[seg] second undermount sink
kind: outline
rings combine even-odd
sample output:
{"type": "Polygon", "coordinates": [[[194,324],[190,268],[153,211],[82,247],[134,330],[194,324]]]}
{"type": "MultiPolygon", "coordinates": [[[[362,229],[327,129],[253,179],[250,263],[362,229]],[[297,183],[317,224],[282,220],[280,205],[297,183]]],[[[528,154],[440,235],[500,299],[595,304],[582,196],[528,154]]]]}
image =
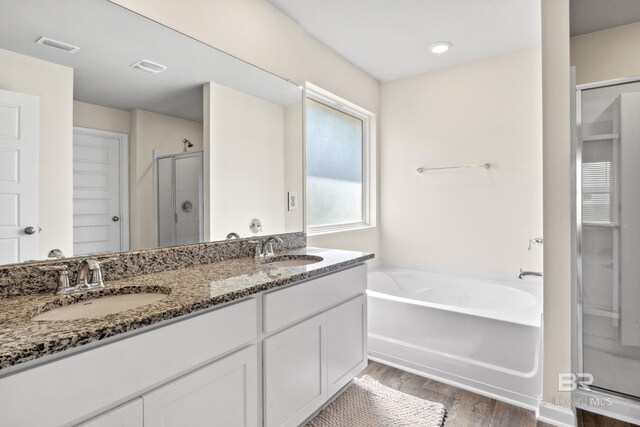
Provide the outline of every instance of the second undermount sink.
{"type": "Polygon", "coordinates": [[[291,267],[304,266],[317,263],[323,260],[323,258],[319,256],[311,255],[283,255],[279,256],[275,256],[271,258],[264,262],[270,266],[277,267],[291,267]]]}
{"type": "Polygon", "coordinates": [[[87,300],[80,301],[75,303],[66,305],[46,311],[33,317],[33,320],[40,321],[54,321],[96,318],[151,304],[161,300],[167,297],[168,293],[150,292],[143,292],[139,293],[133,293],[109,295],[87,300]]]}

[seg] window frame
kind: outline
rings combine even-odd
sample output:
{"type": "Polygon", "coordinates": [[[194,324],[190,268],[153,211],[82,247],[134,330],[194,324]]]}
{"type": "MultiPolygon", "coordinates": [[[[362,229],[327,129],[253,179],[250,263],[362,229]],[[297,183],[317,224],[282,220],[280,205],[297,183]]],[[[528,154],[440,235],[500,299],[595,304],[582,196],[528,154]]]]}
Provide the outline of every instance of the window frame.
{"type": "Polygon", "coordinates": [[[328,92],[307,83],[305,101],[305,171],[304,175],[305,185],[305,230],[308,235],[315,235],[366,228],[371,226],[371,128],[373,114],[351,103],[328,92]],[[307,201],[308,195],[307,186],[306,129],[307,117],[306,110],[308,100],[316,102],[362,121],[362,216],[361,221],[313,226],[308,225],[307,201]]]}

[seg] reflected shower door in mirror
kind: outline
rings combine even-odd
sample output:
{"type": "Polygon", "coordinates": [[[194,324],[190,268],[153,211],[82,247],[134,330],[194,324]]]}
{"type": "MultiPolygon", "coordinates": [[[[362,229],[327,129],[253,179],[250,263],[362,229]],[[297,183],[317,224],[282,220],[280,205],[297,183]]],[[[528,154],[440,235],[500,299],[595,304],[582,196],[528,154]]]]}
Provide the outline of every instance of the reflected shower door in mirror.
{"type": "Polygon", "coordinates": [[[167,246],[202,242],[203,238],[203,195],[202,151],[198,152],[176,154],[162,156],[155,159],[156,180],[155,195],[157,203],[156,208],[157,240],[158,246],[167,246]]]}
{"type": "Polygon", "coordinates": [[[248,223],[256,217],[263,223],[263,235],[304,231],[304,206],[288,211],[287,193],[297,193],[303,202],[303,93],[300,87],[105,0],[14,1],[0,0],[0,203],[0,265],[46,258],[52,249],[60,249],[68,257],[225,239],[232,232],[243,238],[252,236],[248,223]]]}

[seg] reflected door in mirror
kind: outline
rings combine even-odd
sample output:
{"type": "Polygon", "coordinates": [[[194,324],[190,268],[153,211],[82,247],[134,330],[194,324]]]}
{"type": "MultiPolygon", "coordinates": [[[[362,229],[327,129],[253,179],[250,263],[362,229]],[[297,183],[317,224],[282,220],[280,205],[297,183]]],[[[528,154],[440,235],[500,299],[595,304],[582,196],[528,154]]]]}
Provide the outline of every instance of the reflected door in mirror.
{"type": "Polygon", "coordinates": [[[39,98],[35,96],[8,91],[0,90],[0,264],[20,262],[38,257],[38,167],[39,98]]]}
{"type": "Polygon", "coordinates": [[[127,163],[122,160],[121,152],[126,150],[126,135],[89,129],[75,128],[73,146],[73,239],[75,256],[99,253],[116,252],[128,249],[128,242],[122,238],[123,232],[122,227],[126,225],[128,213],[122,211],[121,202],[127,187],[126,176],[120,172],[127,167],[127,163]]]}

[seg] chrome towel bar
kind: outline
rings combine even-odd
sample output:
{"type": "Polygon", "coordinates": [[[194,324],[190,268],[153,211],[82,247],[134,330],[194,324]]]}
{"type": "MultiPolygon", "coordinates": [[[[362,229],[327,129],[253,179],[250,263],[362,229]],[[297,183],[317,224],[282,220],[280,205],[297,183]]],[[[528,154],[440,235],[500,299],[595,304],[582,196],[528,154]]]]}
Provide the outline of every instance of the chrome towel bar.
{"type": "Polygon", "coordinates": [[[426,171],[435,170],[453,169],[468,168],[481,168],[488,169],[492,166],[491,165],[490,163],[483,163],[485,164],[473,165],[452,166],[438,167],[421,167],[417,169],[417,173],[422,173],[426,171]]]}

